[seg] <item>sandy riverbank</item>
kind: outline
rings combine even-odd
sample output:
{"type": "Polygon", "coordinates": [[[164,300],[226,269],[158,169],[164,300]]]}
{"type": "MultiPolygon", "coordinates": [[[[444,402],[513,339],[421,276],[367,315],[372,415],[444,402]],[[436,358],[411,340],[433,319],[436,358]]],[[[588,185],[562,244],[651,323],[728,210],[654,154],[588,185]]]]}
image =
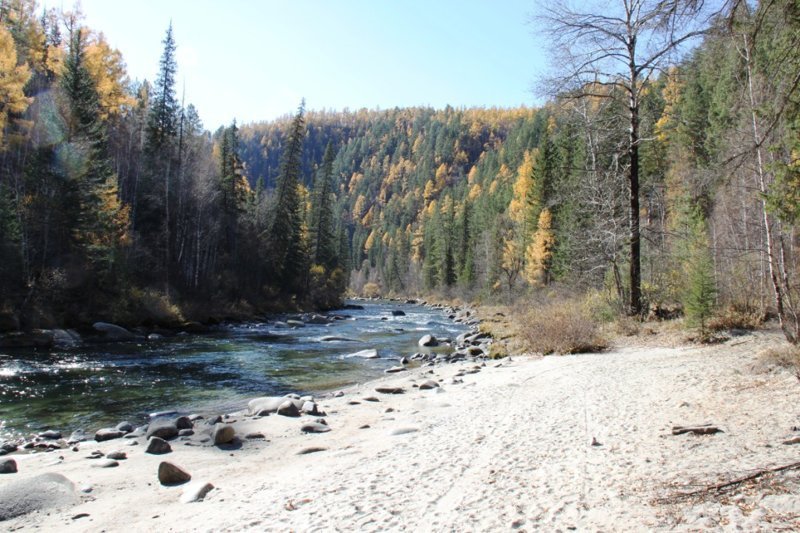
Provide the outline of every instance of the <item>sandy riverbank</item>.
{"type": "Polygon", "coordinates": [[[403,373],[345,391],[345,396],[320,400],[332,432],[301,435],[302,420],[273,415],[248,422],[250,430],[263,432],[267,440],[246,441],[238,450],[185,446],[173,440],[173,452],[164,456],[145,455],[143,438],[138,446],[128,446],[121,440],[81,443],[78,453],[69,450],[15,457],[20,473],[0,476],[0,484],[45,472],[58,472],[92,492],[80,494],[81,503],[65,509],[34,513],[3,523],[7,530],[119,531],[364,530],[456,531],[569,530],[639,531],[645,529],[715,529],[773,530],[800,527],[800,472],[789,471],[756,485],[746,484],[719,497],[702,496],[678,502],[676,494],[799,460],[800,446],[781,443],[799,434],[800,414],[797,405],[799,382],[790,372],[755,372],[757,353],[769,344],[781,342],[777,333],[755,333],[712,347],[656,348],[629,347],[604,354],[538,358],[514,357],[512,361],[490,362],[478,372],[454,376],[475,369],[475,363],[461,363],[403,373]],[[196,480],[210,481],[215,487],[201,503],[179,503],[183,488],[160,486],[155,472],[163,459],[184,467],[196,480]],[[129,456],[115,468],[95,468],[86,456],[95,448],[105,452],[121,449],[129,456]],[[671,435],[672,426],[711,422],[725,432],[707,436],[671,435]],[[441,383],[440,392],[412,387],[432,377],[441,383]],[[401,395],[377,394],[377,384],[403,387],[401,395]],[[310,446],[326,448],[316,453],[297,455],[310,446]],[[378,396],[379,402],[362,401],[367,396],[378,396]]]}

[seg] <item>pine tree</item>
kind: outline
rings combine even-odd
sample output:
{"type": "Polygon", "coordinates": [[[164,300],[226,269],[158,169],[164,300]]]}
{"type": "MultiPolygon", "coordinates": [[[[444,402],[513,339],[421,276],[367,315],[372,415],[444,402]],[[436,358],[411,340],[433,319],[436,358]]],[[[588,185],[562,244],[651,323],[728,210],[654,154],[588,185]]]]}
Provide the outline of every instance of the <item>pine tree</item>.
{"type": "Polygon", "coordinates": [[[317,173],[312,198],[309,227],[312,260],[314,264],[323,266],[329,272],[337,266],[336,242],[333,225],[333,187],[332,183],[333,177],[333,164],[335,156],[331,142],[326,147],[321,168],[317,173]]]}
{"type": "Polygon", "coordinates": [[[302,207],[300,203],[299,188],[301,176],[302,153],[305,130],[304,116],[305,102],[303,99],[292,122],[284,153],[280,172],[276,185],[274,205],[268,232],[268,241],[271,258],[271,266],[274,280],[283,291],[297,294],[302,290],[305,277],[305,248],[302,239],[302,207]]]}
{"type": "Polygon", "coordinates": [[[717,292],[714,271],[714,265],[709,246],[706,223],[699,210],[691,214],[687,261],[685,265],[685,271],[687,285],[684,297],[684,304],[688,325],[699,328],[701,337],[705,339],[708,333],[707,324],[715,307],[717,292]]]}

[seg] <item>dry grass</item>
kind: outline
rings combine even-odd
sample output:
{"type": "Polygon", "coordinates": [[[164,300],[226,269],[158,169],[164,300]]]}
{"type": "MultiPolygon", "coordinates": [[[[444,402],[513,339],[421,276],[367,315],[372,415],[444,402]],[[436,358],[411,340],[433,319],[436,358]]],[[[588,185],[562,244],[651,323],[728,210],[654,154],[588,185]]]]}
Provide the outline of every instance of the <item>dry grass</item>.
{"type": "Polygon", "coordinates": [[[528,312],[523,321],[524,325],[521,329],[521,335],[531,351],[546,354],[564,354],[583,353],[600,351],[608,347],[608,341],[601,335],[598,323],[581,303],[575,300],[568,299],[548,303],[528,312]]]}
{"type": "Polygon", "coordinates": [[[765,350],[761,353],[759,358],[762,365],[768,368],[779,368],[787,370],[795,375],[800,381],[800,346],[790,345],[783,345],[772,347],[765,350]]]}
{"type": "Polygon", "coordinates": [[[760,327],[764,324],[766,318],[761,311],[749,309],[745,309],[734,306],[730,306],[719,311],[709,320],[708,329],[714,332],[736,330],[754,330],[760,327]]]}

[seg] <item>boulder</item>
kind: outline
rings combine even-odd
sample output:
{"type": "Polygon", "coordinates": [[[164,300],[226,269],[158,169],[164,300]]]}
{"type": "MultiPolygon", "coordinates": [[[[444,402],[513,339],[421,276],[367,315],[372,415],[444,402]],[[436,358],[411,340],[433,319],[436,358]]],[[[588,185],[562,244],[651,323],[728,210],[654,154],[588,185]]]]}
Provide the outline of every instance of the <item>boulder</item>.
{"type": "Polygon", "coordinates": [[[434,347],[440,345],[436,337],[432,335],[428,334],[420,338],[417,345],[424,347],[434,347]]]}
{"type": "Polygon", "coordinates": [[[103,334],[103,339],[110,341],[127,341],[136,339],[136,335],[130,331],[120,326],[114,324],[103,322],[95,322],[92,327],[97,331],[103,334]]]}
{"type": "Polygon", "coordinates": [[[406,370],[408,369],[403,366],[394,366],[383,371],[388,374],[401,372],[408,371],[406,370]]]}
{"type": "Polygon", "coordinates": [[[15,473],[17,472],[17,464],[15,460],[11,458],[7,458],[5,459],[0,459],[0,474],[4,474],[15,473]]]}
{"type": "Polygon", "coordinates": [[[302,413],[314,415],[319,415],[319,411],[318,406],[315,402],[311,401],[304,401],[301,410],[302,413]]]}
{"type": "Polygon", "coordinates": [[[56,329],[51,331],[54,346],[60,348],[70,348],[75,347],[81,344],[82,340],[79,334],[75,330],[56,329]]]}
{"type": "Polygon", "coordinates": [[[180,429],[178,432],[178,436],[181,437],[187,437],[195,434],[193,429],[180,429]]]}
{"type": "Polygon", "coordinates": [[[208,482],[198,481],[187,485],[184,489],[180,501],[183,503],[189,503],[202,501],[207,494],[214,488],[214,485],[208,482]]]}
{"type": "Polygon", "coordinates": [[[163,439],[158,437],[153,437],[149,439],[147,447],[145,452],[150,454],[159,455],[169,453],[172,451],[171,447],[169,443],[163,439]]]}
{"type": "Polygon", "coordinates": [[[286,399],[278,408],[276,412],[279,415],[290,417],[300,417],[300,410],[292,399],[286,399]]]}
{"type": "Polygon", "coordinates": [[[265,416],[269,414],[277,412],[278,408],[288,399],[285,397],[260,397],[250,400],[248,403],[248,411],[250,415],[257,416],[265,416]]]}
{"type": "Polygon", "coordinates": [[[331,321],[331,319],[327,317],[321,315],[313,314],[306,319],[306,323],[310,324],[319,325],[329,324],[331,321]]]}
{"type": "Polygon", "coordinates": [[[116,460],[125,460],[127,459],[127,455],[125,452],[121,451],[112,451],[105,456],[109,459],[116,460]]]}
{"type": "Polygon", "coordinates": [[[149,424],[146,434],[146,438],[157,437],[167,440],[178,436],[178,429],[174,419],[167,418],[157,418],[149,424]]]}
{"type": "Polygon", "coordinates": [[[302,425],[301,430],[304,433],[323,433],[331,431],[330,427],[324,424],[317,422],[310,422],[302,425]]]}
{"type": "Polygon", "coordinates": [[[401,394],[405,391],[400,387],[396,387],[382,386],[380,387],[376,387],[375,390],[376,392],[384,394],[401,394]]]}
{"type": "Polygon", "coordinates": [[[367,349],[345,355],[344,358],[356,358],[371,359],[375,359],[379,358],[378,351],[375,349],[367,349]]]}
{"type": "Polygon", "coordinates": [[[104,459],[104,460],[96,462],[91,466],[98,468],[113,468],[119,466],[119,464],[116,460],[108,459],[104,459]]]}
{"type": "Polygon", "coordinates": [[[54,473],[46,473],[26,479],[22,479],[0,485],[0,521],[7,520],[36,511],[68,506],[77,504],[79,500],[75,485],[63,475],[54,473]]]}
{"type": "Polygon", "coordinates": [[[130,433],[134,431],[134,427],[130,422],[124,421],[117,424],[116,429],[125,433],[126,434],[130,433]]]}
{"type": "Polygon", "coordinates": [[[159,464],[158,471],[158,476],[159,482],[163,485],[177,485],[191,481],[191,475],[179,466],[169,462],[164,461],[159,464]]]}
{"type": "Polygon", "coordinates": [[[95,433],[95,441],[100,442],[115,439],[123,437],[125,433],[115,428],[102,428],[95,433]]]}
{"type": "Polygon", "coordinates": [[[147,335],[147,337],[146,337],[148,341],[158,341],[163,339],[163,336],[157,333],[152,333],[147,335]]]}
{"type": "Polygon", "coordinates": [[[48,430],[39,434],[38,436],[43,439],[53,440],[62,439],[62,432],[55,430],[48,430]]]}
{"type": "Polygon", "coordinates": [[[235,435],[235,430],[233,426],[229,425],[218,424],[214,426],[211,434],[214,445],[218,445],[230,443],[234,439],[235,435]]]}
{"type": "Polygon", "coordinates": [[[304,321],[290,319],[286,321],[287,326],[295,328],[300,327],[304,327],[305,325],[304,321]]]}
{"type": "Polygon", "coordinates": [[[325,336],[320,339],[323,342],[357,342],[357,340],[352,338],[336,336],[325,336]]]}
{"type": "Polygon", "coordinates": [[[440,385],[435,381],[431,380],[427,380],[419,385],[419,389],[422,390],[428,390],[440,387],[440,385]]]}
{"type": "Polygon", "coordinates": [[[392,310],[392,316],[406,316],[406,314],[404,311],[400,310],[392,310]]]}
{"type": "Polygon", "coordinates": [[[187,416],[182,416],[175,419],[175,424],[178,430],[189,429],[193,429],[193,421],[187,416]]]}

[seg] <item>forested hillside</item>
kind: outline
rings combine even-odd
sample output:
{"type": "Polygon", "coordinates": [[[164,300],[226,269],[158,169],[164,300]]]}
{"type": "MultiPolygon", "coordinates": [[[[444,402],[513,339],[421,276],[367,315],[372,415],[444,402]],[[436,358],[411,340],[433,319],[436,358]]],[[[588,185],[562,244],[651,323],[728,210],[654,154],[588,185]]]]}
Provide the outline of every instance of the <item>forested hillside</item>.
{"type": "MultiPolygon", "coordinates": [[[[757,319],[777,313],[790,340],[797,341],[797,225],[800,212],[800,92],[800,9],[794,1],[724,4],[708,26],[690,25],[685,42],[675,37],[699,3],[674,2],[626,29],[623,20],[620,52],[590,51],[584,67],[666,34],[669,46],[632,70],[571,77],[571,84],[552,82],[553,98],[540,108],[496,109],[415,108],[329,112],[304,111],[274,122],[233,125],[213,133],[205,131],[195,109],[176,100],[174,46],[171,29],[167,32],[158,78],[152,83],[130,83],[120,54],[73,16],[52,10],[36,11],[31,0],[4,1],[0,29],[0,93],[3,97],[0,202],[0,301],[7,314],[42,322],[33,310],[60,309],[59,319],[101,312],[170,314],[173,303],[208,302],[253,310],[271,305],[328,306],[337,302],[347,284],[356,293],[391,295],[441,295],[472,299],[519,297],[553,287],[590,292],[613,314],[686,314],[703,324],[713,312],[757,319]]],[[[552,29],[571,28],[568,13],[553,10],[552,29]]],[[[618,31],[589,25],[579,35],[618,31]]]]}

